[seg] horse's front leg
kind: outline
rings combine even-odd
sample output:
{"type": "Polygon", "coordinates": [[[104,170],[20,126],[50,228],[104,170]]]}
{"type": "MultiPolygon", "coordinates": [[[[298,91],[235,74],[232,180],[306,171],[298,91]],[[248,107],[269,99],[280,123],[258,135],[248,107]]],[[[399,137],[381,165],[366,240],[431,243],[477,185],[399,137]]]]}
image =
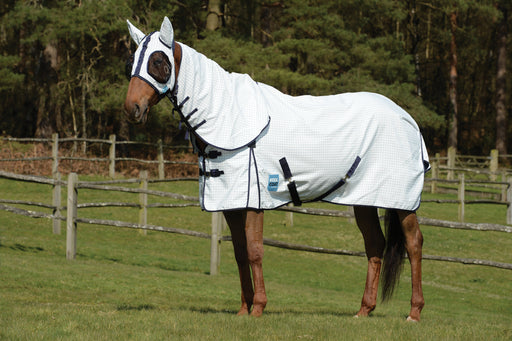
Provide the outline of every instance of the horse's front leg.
{"type": "Polygon", "coordinates": [[[264,212],[260,210],[248,210],[246,215],[245,230],[247,245],[247,250],[248,258],[252,273],[254,286],[253,309],[251,316],[260,317],[267,303],[267,299],[264,282],[262,266],[263,252],[263,220],[264,212]]]}
{"type": "Polygon", "coordinates": [[[411,307],[410,313],[407,319],[410,321],[419,321],[421,311],[425,303],[422,290],[422,274],[421,270],[422,252],[423,238],[415,212],[397,210],[406,241],[406,248],[411,267],[412,286],[411,307]]]}
{"type": "Polygon", "coordinates": [[[237,315],[245,315],[249,314],[253,303],[254,292],[253,287],[250,267],[248,259],[247,240],[245,231],[246,211],[239,210],[241,211],[224,211],[224,215],[230,229],[231,233],[235,256],[238,267],[241,286],[241,297],[242,305],[237,315]]]}
{"type": "Polygon", "coordinates": [[[377,208],[364,206],[355,206],[354,211],[357,224],[363,236],[368,263],[366,283],[360,309],[355,317],[366,317],[376,308],[381,263],[385,245],[385,239],[380,226],[377,208]]]}

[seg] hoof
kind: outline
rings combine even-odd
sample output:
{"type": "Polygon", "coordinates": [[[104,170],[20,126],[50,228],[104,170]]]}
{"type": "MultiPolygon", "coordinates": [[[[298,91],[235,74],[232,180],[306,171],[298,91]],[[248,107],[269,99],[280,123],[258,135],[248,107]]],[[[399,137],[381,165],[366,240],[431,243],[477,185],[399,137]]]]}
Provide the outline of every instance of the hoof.
{"type": "Polygon", "coordinates": [[[376,308],[374,307],[368,307],[362,306],[359,311],[355,316],[356,317],[369,317],[370,313],[376,308]]]}
{"type": "Polygon", "coordinates": [[[250,308],[247,304],[243,304],[240,309],[238,313],[237,312],[237,316],[244,316],[249,314],[250,308]]]}
{"type": "Polygon", "coordinates": [[[250,315],[252,317],[261,317],[263,313],[263,310],[261,310],[253,309],[253,310],[250,315]]]}
{"type": "Polygon", "coordinates": [[[415,322],[415,323],[419,322],[419,319],[414,319],[410,316],[408,316],[407,319],[408,322],[415,322]]]}

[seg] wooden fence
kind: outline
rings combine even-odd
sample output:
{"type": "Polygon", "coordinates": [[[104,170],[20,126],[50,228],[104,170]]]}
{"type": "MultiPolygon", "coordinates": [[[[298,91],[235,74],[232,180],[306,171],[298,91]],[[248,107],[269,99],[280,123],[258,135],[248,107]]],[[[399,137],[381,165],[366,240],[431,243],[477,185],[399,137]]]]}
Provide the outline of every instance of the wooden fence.
{"type": "MultiPolygon", "coordinates": [[[[211,240],[210,272],[213,276],[219,272],[221,242],[230,240],[230,236],[222,236],[223,226],[223,218],[219,212],[212,215],[212,235],[205,233],[178,228],[153,225],[147,224],[147,214],[148,208],[157,207],[164,207],[168,208],[190,206],[198,206],[198,198],[168,192],[148,190],[147,183],[154,181],[177,181],[172,179],[166,180],[153,180],[147,179],[147,173],[142,171],[140,179],[117,180],[97,182],[78,181],[78,175],[74,173],[69,174],[67,182],[61,180],[35,176],[21,175],[0,171],[0,177],[21,181],[27,181],[51,185],[54,193],[61,190],[60,186],[67,186],[67,207],[62,206],[60,202],[53,197],[51,205],[26,201],[0,199],[0,209],[10,212],[36,218],[48,218],[53,220],[54,233],[60,233],[60,221],[66,221],[66,257],[71,260],[76,257],[77,224],[82,223],[167,232],[203,238],[211,240]],[[78,209],[88,207],[106,207],[109,206],[118,206],[139,208],[139,223],[99,219],[82,218],[78,216],[78,209]],[[79,204],[79,189],[88,189],[114,191],[139,194],[139,203],[85,203],[79,204]],[[178,199],[188,203],[178,204],[147,204],[147,195],[178,199]],[[19,204],[43,207],[53,209],[52,214],[27,210],[12,206],[12,204],[19,204]],[[133,188],[118,186],[123,183],[138,183],[140,188],[133,188]],[[65,215],[60,213],[66,211],[65,215]]],[[[512,227],[508,226],[492,224],[471,224],[459,222],[452,222],[420,217],[420,224],[451,228],[484,231],[498,231],[512,233],[512,227]]],[[[264,245],[302,251],[364,257],[366,253],[359,251],[343,250],[287,243],[264,238],[264,245]]],[[[489,266],[512,270],[512,264],[483,260],[430,255],[424,255],[423,259],[489,266]]],[[[346,211],[292,207],[281,207],[283,211],[335,217],[353,217],[352,212],[346,211]]]]}
{"type": "MultiPolygon", "coordinates": [[[[57,134],[53,134],[51,139],[39,138],[20,138],[0,137],[0,141],[27,143],[40,143],[51,144],[52,148],[51,155],[41,157],[21,158],[8,158],[0,159],[0,162],[27,161],[25,162],[51,160],[52,164],[52,174],[57,174],[59,167],[59,162],[64,160],[75,161],[104,162],[108,164],[109,177],[114,178],[116,174],[116,163],[126,161],[149,165],[157,165],[159,179],[165,179],[165,165],[171,164],[196,165],[196,163],[168,160],[164,159],[164,149],[189,149],[189,147],[179,147],[166,145],[160,140],[156,143],[129,141],[118,141],[116,135],[110,135],[108,139],[62,138],[57,134]],[[59,150],[61,143],[83,144],[83,151],[87,150],[86,144],[98,144],[108,146],[108,156],[102,157],[91,157],[61,156],[59,150]],[[156,150],[156,159],[152,160],[117,156],[119,147],[135,145],[147,146],[156,150]]],[[[450,180],[456,180],[456,173],[462,173],[487,176],[490,181],[495,181],[501,175],[503,179],[507,176],[512,174],[512,169],[499,166],[509,164],[512,155],[499,155],[498,150],[492,150],[489,156],[467,156],[457,154],[455,148],[449,148],[446,156],[442,156],[438,153],[430,158],[432,166],[432,178],[450,180]]]]}
{"type": "Polygon", "coordinates": [[[108,164],[108,174],[110,178],[115,178],[116,172],[116,164],[120,162],[134,162],[147,165],[157,165],[159,179],[164,179],[166,175],[165,172],[165,165],[172,164],[188,165],[197,166],[197,163],[168,160],[164,159],[164,150],[167,149],[191,149],[188,147],[184,147],[164,145],[161,139],[156,143],[129,141],[118,141],[115,135],[110,135],[108,140],[104,139],[68,138],[60,138],[58,134],[53,134],[51,139],[37,138],[17,138],[1,137],[0,140],[9,142],[32,143],[39,143],[52,144],[51,155],[38,157],[30,157],[6,158],[0,159],[0,162],[22,162],[45,161],[51,161],[52,165],[52,175],[55,177],[59,170],[59,162],[63,160],[73,161],[104,162],[108,164]],[[97,144],[108,146],[108,157],[67,156],[61,156],[59,151],[60,145],[65,142],[97,144]],[[120,146],[126,146],[135,145],[146,146],[156,149],[156,160],[144,159],[128,157],[121,157],[117,155],[120,146]]]}

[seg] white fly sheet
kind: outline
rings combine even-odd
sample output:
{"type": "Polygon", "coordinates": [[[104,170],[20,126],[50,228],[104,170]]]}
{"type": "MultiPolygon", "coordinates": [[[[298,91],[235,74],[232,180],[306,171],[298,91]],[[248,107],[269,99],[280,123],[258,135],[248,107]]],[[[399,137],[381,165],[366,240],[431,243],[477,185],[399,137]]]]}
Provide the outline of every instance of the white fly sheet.
{"type": "Polygon", "coordinates": [[[208,143],[205,153],[199,157],[200,176],[200,195],[202,208],[208,211],[226,210],[243,208],[272,209],[291,202],[322,200],[338,204],[353,205],[364,205],[407,210],[414,210],[419,207],[425,172],[428,168],[428,156],[419,128],[410,115],[386,97],[377,94],[361,92],[319,97],[309,96],[294,97],[286,95],[267,85],[255,82],[246,75],[228,73],[215,63],[189,47],[182,45],[182,59],[178,81],[177,99],[190,127],[196,127],[195,134],[208,143]]]}
{"type": "Polygon", "coordinates": [[[193,133],[208,145],[203,153],[199,155],[201,205],[204,210],[213,211],[249,208],[262,209],[273,209],[291,202],[297,203],[320,200],[347,205],[363,205],[406,210],[415,210],[419,207],[425,171],[429,169],[428,154],[418,126],[408,113],[384,96],[365,92],[316,97],[312,96],[288,96],[267,85],[255,82],[247,75],[226,72],[218,64],[184,44],[180,44],[182,57],[175,88],[173,78],[166,84],[160,84],[143,73],[146,55],[157,50],[173,53],[169,47],[175,45],[172,27],[166,17],[160,31],[146,37],[131,25],[130,32],[139,45],[132,74],[144,79],[162,94],[174,87],[174,94],[182,118],[193,133]]]}

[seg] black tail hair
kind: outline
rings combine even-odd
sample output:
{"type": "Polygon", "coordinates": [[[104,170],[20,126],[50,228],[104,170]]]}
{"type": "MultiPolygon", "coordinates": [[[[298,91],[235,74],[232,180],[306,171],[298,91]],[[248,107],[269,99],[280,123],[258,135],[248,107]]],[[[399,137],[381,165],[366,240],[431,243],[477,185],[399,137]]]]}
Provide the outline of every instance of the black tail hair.
{"type": "Polygon", "coordinates": [[[389,300],[393,294],[395,288],[399,281],[401,270],[402,272],[403,259],[406,251],[405,242],[405,237],[402,229],[397,211],[393,209],[387,209],[385,215],[386,245],[383,259],[382,282],[382,302],[389,300]]]}

